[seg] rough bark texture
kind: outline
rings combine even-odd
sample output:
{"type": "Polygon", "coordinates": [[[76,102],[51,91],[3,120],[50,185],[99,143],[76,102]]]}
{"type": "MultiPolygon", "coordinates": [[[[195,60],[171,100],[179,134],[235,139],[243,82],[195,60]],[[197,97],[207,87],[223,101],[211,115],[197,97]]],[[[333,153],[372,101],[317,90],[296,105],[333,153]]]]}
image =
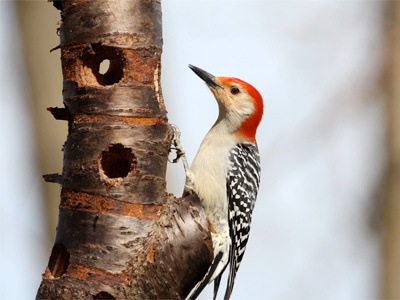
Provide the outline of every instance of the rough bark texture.
{"type": "Polygon", "coordinates": [[[37,295],[37,299],[124,299],[184,298],[205,273],[211,260],[211,240],[205,215],[197,198],[176,199],[166,192],[166,167],[173,132],[168,122],[160,88],[160,61],[162,49],[161,22],[161,1],[138,0],[120,1],[75,1],[54,1],[54,5],[61,10],[60,45],[64,82],[63,86],[64,108],[48,108],[56,119],[68,121],[68,137],[64,147],[64,160],[63,173],[44,175],[47,181],[62,184],[62,189],[56,240],[37,295]],[[102,74],[99,70],[101,63],[106,60],[111,64],[108,71],[102,74]]]}

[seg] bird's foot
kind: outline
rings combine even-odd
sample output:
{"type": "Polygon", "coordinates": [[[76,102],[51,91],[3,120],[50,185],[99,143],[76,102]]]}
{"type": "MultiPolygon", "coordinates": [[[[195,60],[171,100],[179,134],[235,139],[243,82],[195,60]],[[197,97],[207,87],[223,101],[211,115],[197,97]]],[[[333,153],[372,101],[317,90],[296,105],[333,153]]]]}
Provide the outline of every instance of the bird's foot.
{"type": "Polygon", "coordinates": [[[184,166],[185,172],[187,179],[189,179],[190,175],[189,167],[186,156],[185,152],[182,147],[180,139],[181,135],[181,132],[177,126],[173,124],[171,124],[172,129],[173,127],[174,132],[174,136],[172,141],[171,148],[172,149],[176,151],[176,157],[172,160],[168,160],[172,163],[176,163],[180,160],[181,160],[184,166]]]}

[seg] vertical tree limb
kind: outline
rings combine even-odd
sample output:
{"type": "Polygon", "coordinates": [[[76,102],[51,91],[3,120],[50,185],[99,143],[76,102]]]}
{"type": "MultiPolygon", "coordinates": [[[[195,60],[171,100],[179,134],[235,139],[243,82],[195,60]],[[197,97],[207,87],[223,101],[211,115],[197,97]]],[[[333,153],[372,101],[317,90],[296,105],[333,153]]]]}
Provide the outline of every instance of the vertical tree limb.
{"type": "Polygon", "coordinates": [[[56,240],[36,299],[101,299],[106,298],[125,299],[184,298],[205,273],[212,259],[211,240],[205,215],[197,198],[176,199],[166,192],[166,168],[173,131],[168,123],[160,86],[160,61],[162,49],[161,22],[161,1],[142,0],[94,1],[73,0],[69,1],[54,1],[54,5],[61,10],[62,23],[60,29],[64,108],[49,108],[55,119],[68,120],[68,137],[64,147],[64,162],[63,173],[46,175],[45,180],[62,184],[61,200],[56,240]],[[109,69],[103,74],[100,70],[100,63],[109,61],[109,69]]]}
{"type": "Polygon", "coordinates": [[[400,299],[400,287],[399,283],[400,275],[400,221],[399,217],[400,209],[400,117],[400,17],[400,3],[396,1],[385,2],[386,8],[387,41],[386,46],[386,62],[384,78],[383,78],[386,90],[387,102],[388,132],[387,131],[388,149],[388,161],[385,191],[384,226],[385,225],[384,237],[383,278],[383,298],[388,299],[400,299]]]}

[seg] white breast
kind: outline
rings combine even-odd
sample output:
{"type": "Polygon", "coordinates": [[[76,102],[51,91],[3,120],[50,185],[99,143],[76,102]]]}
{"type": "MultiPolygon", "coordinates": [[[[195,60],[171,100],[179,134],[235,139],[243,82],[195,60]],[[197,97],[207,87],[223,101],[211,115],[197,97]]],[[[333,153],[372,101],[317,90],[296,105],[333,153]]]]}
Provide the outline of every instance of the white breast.
{"type": "Polygon", "coordinates": [[[226,229],[228,225],[228,214],[226,184],[226,176],[228,171],[230,151],[237,141],[233,135],[227,133],[227,126],[223,122],[219,122],[208,132],[201,145],[190,169],[191,181],[188,185],[199,197],[201,201],[209,222],[214,226],[216,233],[226,229]]]}

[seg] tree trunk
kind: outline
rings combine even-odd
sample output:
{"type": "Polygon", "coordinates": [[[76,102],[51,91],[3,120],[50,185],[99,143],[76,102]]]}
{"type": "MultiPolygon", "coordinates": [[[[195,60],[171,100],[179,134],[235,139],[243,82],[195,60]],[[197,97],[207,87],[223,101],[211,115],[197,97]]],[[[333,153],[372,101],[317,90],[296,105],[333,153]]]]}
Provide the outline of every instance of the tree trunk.
{"type": "Polygon", "coordinates": [[[383,81],[386,89],[388,126],[387,136],[388,144],[388,163],[385,194],[385,200],[384,219],[385,223],[384,246],[383,294],[383,299],[400,299],[400,286],[399,282],[400,276],[400,220],[399,216],[400,210],[400,54],[400,3],[396,1],[385,2],[387,11],[385,16],[387,24],[386,64],[383,81]]]}
{"type": "Polygon", "coordinates": [[[55,119],[68,120],[68,137],[64,147],[64,163],[62,175],[56,174],[44,175],[46,181],[60,183],[62,187],[56,240],[37,295],[37,299],[124,299],[184,298],[205,273],[212,259],[211,240],[205,215],[197,197],[177,199],[166,192],[166,168],[173,131],[168,123],[160,87],[160,61],[162,49],[161,22],[161,1],[144,0],[92,1],[72,0],[68,1],[54,1],[54,6],[61,10],[62,23],[60,29],[64,108],[49,108],[55,119]],[[100,65],[109,62],[109,69],[105,72],[101,71],[100,65]]]}

